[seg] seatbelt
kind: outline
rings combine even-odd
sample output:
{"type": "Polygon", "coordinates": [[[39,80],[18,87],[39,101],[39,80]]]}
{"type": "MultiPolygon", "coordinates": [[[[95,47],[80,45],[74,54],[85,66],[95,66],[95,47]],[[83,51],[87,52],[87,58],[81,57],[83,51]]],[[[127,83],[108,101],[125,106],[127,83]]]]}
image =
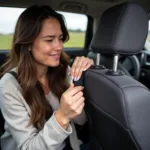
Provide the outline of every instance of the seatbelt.
{"type": "Polygon", "coordinates": [[[7,72],[14,76],[17,81],[18,79],[18,77],[16,72],[14,71],[11,71],[7,72]]]}

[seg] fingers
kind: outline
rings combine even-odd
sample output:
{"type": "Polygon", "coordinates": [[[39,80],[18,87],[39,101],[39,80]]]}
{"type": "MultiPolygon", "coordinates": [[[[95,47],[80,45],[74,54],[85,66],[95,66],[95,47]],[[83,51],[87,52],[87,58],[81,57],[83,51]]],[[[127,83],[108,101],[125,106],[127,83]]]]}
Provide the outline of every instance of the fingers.
{"type": "Polygon", "coordinates": [[[87,65],[86,63],[85,70],[86,70],[92,66],[93,64],[94,66],[94,61],[91,59],[89,59],[87,65]]]}
{"type": "Polygon", "coordinates": [[[70,105],[74,103],[79,99],[82,97],[83,97],[83,92],[81,91],[85,88],[83,86],[79,86],[73,87],[69,86],[71,87],[69,88],[68,89],[64,94],[63,92],[62,98],[64,99],[65,103],[68,103],[66,104],[70,105]]]}
{"type": "Polygon", "coordinates": [[[85,71],[87,66],[89,62],[89,59],[87,58],[81,57],[81,61],[78,62],[78,65],[75,69],[74,75],[77,79],[75,80],[79,80],[81,76],[83,71],[85,71]]]}
{"type": "Polygon", "coordinates": [[[84,101],[78,108],[79,113],[81,113],[85,105],[84,101]]]}
{"type": "Polygon", "coordinates": [[[83,90],[85,88],[82,86],[76,86],[75,88],[73,82],[68,89],[62,94],[62,98],[65,99],[70,99],[79,92],[83,90]]]}
{"type": "Polygon", "coordinates": [[[76,57],[76,58],[73,64],[71,71],[71,75],[74,77],[75,81],[79,79],[79,74],[81,77],[82,72],[84,69],[86,62],[87,64],[87,59],[86,58],[82,56],[83,57],[76,57]]]}
{"type": "Polygon", "coordinates": [[[80,97],[74,104],[74,110],[76,110],[80,107],[82,103],[84,103],[85,98],[84,97],[80,97]]]}
{"type": "Polygon", "coordinates": [[[62,116],[66,116],[64,117],[69,119],[66,120],[70,120],[72,119],[81,113],[84,106],[84,100],[83,93],[82,91],[84,87],[80,86],[78,86],[74,87],[74,84],[71,84],[69,88],[62,94],[60,101],[59,112],[61,112],[62,116]]]}
{"type": "Polygon", "coordinates": [[[74,108],[76,115],[77,115],[81,114],[85,105],[85,103],[83,102],[77,106],[75,110],[74,108]]]}
{"type": "Polygon", "coordinates": [[[77,93],[73,96],[73,101],[75,101],[75,102],[79,100],[79,99],[83,97],[83,92],[81,91],[77,93]]]}
{"type": "Polygon", "coordinates": [[[86,71],[89,67],[90,69],[90,66],[94,64],[93,60],[85,57],[83,56],[81,57],[76,57],[76,58],[72,66],[71,70],[71,74],[74,80],[77,81],[79,80],[81,76],[83,71],[86,71]]]}
{"type": "Polygon", "coordinates": [[[83,105],[85,98],[83,96],[83,92],[81,95],[80,91],[78,94],[75,94],[77,95],[72,98],[72,102],[69,103],[71,104],[67,107],[71,107],[69,108],[76,113],[76,115],[81,113],[82,111],[82,109],[80,109],[84,107],[81,107],[83,105]]]}
{"type": "Polygon", "coordinates": [[[71,107],[74,111],[75,110],[84,102],[85,98],[83,97],[83,93],[84,92],[80,91],[73,96],[72,97],[70,104],[73,106],[71,107]]]}
{"type": "Polygon", "coordinates": [[[71,88],[67,90],[67,95],[69,96],[73,96],[84,89],[84,87],[82,86],[75,86],[77,87],[73,87],[71,90],[71,88]]]}
{"type": "MultiPolygon", "coordinates": [[[[76,57],[73,63],[72,68],[75,68],[80,58],[81,57],[76,57]]],[[[71,70],[71,72],[72,72],[72,71],[71,70]]]]}
{"type": "Polygon", "coordinates": [[[79,65],[83,64],[82,63],[82,60],[80,60],[80,57],[76,57],[72,66],[71,71],[71,75],[74,80],[78,80],[77,79],[76,73],[79,67],[79,65]]]}

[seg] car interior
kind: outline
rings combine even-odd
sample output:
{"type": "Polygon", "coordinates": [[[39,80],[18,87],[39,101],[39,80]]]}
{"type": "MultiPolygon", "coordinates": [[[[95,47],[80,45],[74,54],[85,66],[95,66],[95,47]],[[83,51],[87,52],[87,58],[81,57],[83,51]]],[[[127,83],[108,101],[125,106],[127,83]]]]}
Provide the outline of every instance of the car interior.
{"type": "MultiPolygon", "coordinates": [[[[150,1],[148,0],[66,0],[42,0],[37,1],[33,0],[21,0],[23,1],[15,0],[6,0],[0,2],[0,9],[4,7],[13,8],[26,8],[34,4],[45,5],[50,5],[54,10],[64,12],[80,14],[87,16],[87,24],[85,32],[84,44],[80,47],[76,46],[64,47],[64,51],[70,56],[70,67],[76,56],[84,56],[93,59],[94,65],[87,71],[83,75],[81,79],[74,84],[79,84],[85,86],[85,110],[88,117],[88,121],[83,127],[76,125],[78,136],[84,143],[88,143],[90,150],[149,150],[150,148],[150,120],[148,116],[150,112],[150,46],[148,37],[149,33],[150,1]]],[[[10,49],[5,48],[0,50],[0,66],[2,66],[7,59],[10,49]]],[[[0,115],[0,136],[4,133],[4,120],[1,113],[0,115]]],[[[0,45],[3,43],[0,40],[0,45]]]]}

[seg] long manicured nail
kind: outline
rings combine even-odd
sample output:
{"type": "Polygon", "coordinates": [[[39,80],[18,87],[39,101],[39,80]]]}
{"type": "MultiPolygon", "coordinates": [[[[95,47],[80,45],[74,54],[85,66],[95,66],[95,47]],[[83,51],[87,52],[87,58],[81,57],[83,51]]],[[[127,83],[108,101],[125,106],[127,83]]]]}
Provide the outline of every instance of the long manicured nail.
{"type": "Polygon", "coordinates": [[[77,78],[77,82],[80,78],[80,77],[79,75],[77,78]]]}
{"type": "Polygon", "coordinates": [[[81,77],[76,77],[75,76],[74,81],[78,81],[80,78],[81,77]]]}
{"type": "Polygon", "coordinates": [[[74,77],[74,81],[77,81],[77,77],[74,77]]]}

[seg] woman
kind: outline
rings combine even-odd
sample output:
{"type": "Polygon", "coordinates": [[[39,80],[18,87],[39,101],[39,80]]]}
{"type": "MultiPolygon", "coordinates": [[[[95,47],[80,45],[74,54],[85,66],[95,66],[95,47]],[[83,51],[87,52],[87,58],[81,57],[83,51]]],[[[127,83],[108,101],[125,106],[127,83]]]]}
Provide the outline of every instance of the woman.
{"type": "Polygon", "coordinates": [[[93,60],[83,57],[77,57],[75,60],[71,69],[68,66],[68,57],[63,50],[63,43],[69,39],[69,35],[64,23],[63,17],[48,6],[39,6],[35,5],[26,9],[20,16],[17,22],[14,35],[12,49],[8,60],[2,69],[2,77],[0,83],[0,105],[5,121],[5,132],[1,137],[2,150],[55,150],[70,149],[79,150],[79,144],[73,122],[81,125],[85,123],[86,117],[83,109],[84,105],[83,88],[82,86],[75,86],[71,83],[71,79],[78,80],[81,76],[83,71],[87,70],[93,63],[93,60]],[[17,75],[17,80],[8,72],[13,70],[17,75]]]}

